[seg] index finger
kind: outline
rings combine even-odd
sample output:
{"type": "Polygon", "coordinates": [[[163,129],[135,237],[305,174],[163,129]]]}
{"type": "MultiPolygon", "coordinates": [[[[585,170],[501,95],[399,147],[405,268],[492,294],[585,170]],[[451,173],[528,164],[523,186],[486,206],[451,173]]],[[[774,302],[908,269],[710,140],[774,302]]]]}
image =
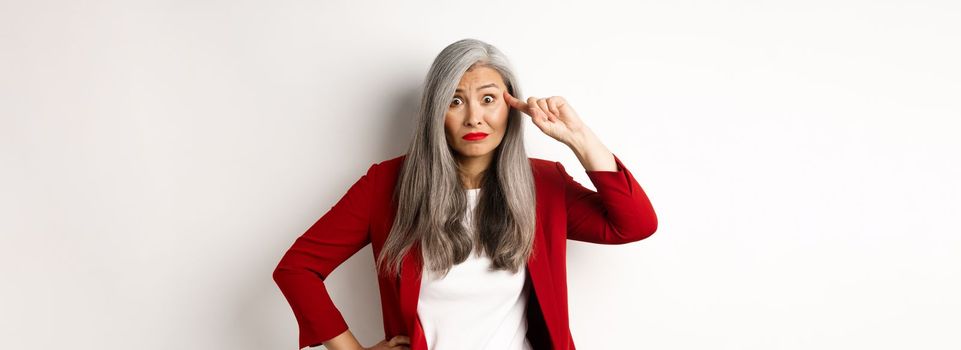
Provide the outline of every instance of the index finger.
{"type": "Polygon", "coordinates": [[[526,114],[531,115],[528,104],[518,99],[513,97],[509,92],[505,90],[503,94],[506,100],[510,106],[520,110],[526,114]]]}

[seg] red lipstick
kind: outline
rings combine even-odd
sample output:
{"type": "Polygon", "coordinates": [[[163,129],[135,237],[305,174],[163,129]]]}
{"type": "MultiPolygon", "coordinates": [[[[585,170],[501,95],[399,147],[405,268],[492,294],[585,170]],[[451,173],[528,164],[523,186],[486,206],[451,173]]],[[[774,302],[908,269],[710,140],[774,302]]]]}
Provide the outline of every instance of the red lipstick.
{"type": "Polygon", "coordinates": [[[483,139],[487,137],[489,135],[486,133],[479,132],[475,132],[473,133],[469,133],[463,136],[463,139],[470,141],[474,141],[483,139]]]}

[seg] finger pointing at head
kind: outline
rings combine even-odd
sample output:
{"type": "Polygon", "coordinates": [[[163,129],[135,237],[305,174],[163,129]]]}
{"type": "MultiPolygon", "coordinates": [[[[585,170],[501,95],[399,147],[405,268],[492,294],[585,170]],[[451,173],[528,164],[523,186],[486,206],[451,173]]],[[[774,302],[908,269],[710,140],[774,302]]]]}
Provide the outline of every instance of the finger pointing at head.
{"type": "Polygon", "coordinates": [[[508,93],[510,92],[504,91],[504,95],[505,99],[511,107],[515,108],[521,111],[526,114],[530,114],[527,104],[512,96],[508,93]]]}

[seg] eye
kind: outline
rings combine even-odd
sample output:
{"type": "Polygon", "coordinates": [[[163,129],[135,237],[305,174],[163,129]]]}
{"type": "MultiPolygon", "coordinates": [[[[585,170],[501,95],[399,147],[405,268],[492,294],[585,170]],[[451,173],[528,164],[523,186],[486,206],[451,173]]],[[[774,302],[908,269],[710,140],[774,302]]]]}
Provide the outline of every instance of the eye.
{"type": "Polygon", "coordinates": [[[463,103],[463,101],[458,97],[454,97],[451,102],[451,105],[459,105],[463,103]]]}
{"type": "Polygon", "coordinates": [[[490,103],[491,103],[495,100],[494,99],[492,95],[486,95],[484,98],[485,102],[490,103]]]}

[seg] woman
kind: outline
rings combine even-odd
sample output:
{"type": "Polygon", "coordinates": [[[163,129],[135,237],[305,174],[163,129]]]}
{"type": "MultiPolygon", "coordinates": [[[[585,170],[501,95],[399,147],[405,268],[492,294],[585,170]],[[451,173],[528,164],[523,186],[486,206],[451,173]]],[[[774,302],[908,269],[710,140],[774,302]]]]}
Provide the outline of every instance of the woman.
{"type": "Polygon", "coordinates": [[[366,349],[353,336],[338,309],[332,304],[323,281],[336,267],[366,245],[372,244],[377,269],[386,338],[369,349],[453,350],[458,349],[575,349],[567,318],[566,239],[605,244],[621,244],[641,240],[656,232],[657,217],[644,191],[623,164],[600,141],[562,97],[516,99],[521,94],[509,62],[497,48],[476,39],[464,39],[447,46],[435,59],[426,78],[417,126],[407,153],[372,165],[347,193],[289,248],[272,275],[291,306],[299,325],[301,347],[325,345],[328,349],[366,349]],[[576,182],[559,162],[526,157],[523,139],[523,121],[527,117],[545,134],[571,148],[598,191],[589,190],[576,182]]]}

